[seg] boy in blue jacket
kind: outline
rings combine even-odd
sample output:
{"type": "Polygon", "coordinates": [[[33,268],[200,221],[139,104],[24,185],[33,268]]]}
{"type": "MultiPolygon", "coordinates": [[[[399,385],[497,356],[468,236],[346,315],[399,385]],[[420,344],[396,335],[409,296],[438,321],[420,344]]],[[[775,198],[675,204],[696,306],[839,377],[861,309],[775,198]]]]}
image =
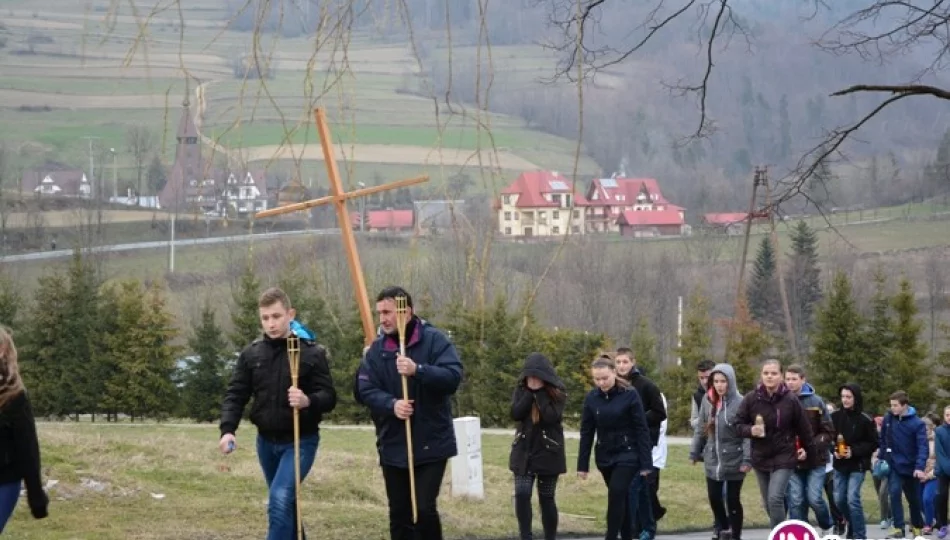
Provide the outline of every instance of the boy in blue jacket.
{"type": "Polygon", "coordinates": [[[938,483],[937,495],[935,502],[936,525],[938,529],[937,538],[941,540],[945,539],[948,535],[948,492],[950,488],[950,406],[946,406],[943,412],[944,423],[935,430],[935,445],[936,463],[934,472],[938,483]]]}
{"type": "Polygon", "coordinates": [[[922,513],[920,481],[925,477],[924,471],[929,453],[926,427],[923,421],[917,416],[915,408],[909,405],[909,397],[905,391],[897,391],[889,397],[890,411],[884,418],[880,436],[878,458],[886,461],[890,467],[889,486],[893,519],[893,528],[890,533],[890,538],[904,538],[905,523],[901,493],[902,489],[908,502],[913,537],[920,536],[924,522],[922,513]]]}

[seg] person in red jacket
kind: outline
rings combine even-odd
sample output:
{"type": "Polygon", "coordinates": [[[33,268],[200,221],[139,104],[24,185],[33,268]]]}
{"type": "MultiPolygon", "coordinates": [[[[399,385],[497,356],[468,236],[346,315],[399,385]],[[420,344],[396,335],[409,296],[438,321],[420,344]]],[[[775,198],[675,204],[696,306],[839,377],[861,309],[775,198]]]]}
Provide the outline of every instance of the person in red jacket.
{"type": "Polygon", "coordinates": [[[0,328],[0,534],[13,512],[20,496],[21,484],[25,484],[29,508],[34,518],[41,519],[48,517],[48,498],[42,486],[39,443],[30,401],[19,373],[16,348],[10,332],[0,328]]]}

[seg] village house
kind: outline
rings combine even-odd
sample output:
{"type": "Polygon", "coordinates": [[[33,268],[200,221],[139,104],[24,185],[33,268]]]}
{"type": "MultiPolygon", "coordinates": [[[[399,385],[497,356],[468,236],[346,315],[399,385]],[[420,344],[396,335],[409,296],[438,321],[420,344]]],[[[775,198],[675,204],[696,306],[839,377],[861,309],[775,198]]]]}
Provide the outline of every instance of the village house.
{"type": "Polygon", "coordinates": [[[586,192],[587,205],[585,211],[585,221],[587,225],[587,232],[594,233],[619,232],[624,236],[644,237],[657,236],[679,236],[687,233],[688,227],[685,222],[685,209],[669,202],[663,195],[656,180],[651,178],[621,178],[616,176],[609,178],[594,179],[586,192]]]}
{"type": "Polygon", "coordinates": [[[415,217],[415,235],[438,235],[454,229],[460,221],[464,220],[464,200],[425,200],[413,202],[415,217]]]}
{"type": "MultiPolygon", "coordinates": [[[[366,210],[367,222],[365,225],[365,232],[403,232],[412,231],[414,223],[414,214],[413,210],[405,210],[389,208],[384,210],[366,210]]],[[[360,230],[361,220],[361,216],[359,211],[351,211],[350,214],[351,223],[355,230],[360,230]]]]}
{"type": "Polygon", "coordinates": [[[584,208],[587,204],[586,198],[575,190],[570,179],[563,177],[556,171],[533,171],[522,173],[512,184],[502,190],[500,198],[495,204],[498,218],[498,232],[506,236],[530,238],[535,237],[553,237],[565,234],[583,234],[585,230],[585,215],[584,208]]]}
{"type": "Polygon", "coordinates": [[[82,169],[73,168],[57,163],[49,163],[42,167],[27,170],[22,175],[22,193],[33,193],[39,196],[53,196],[72,197],[88,199],[93,197],[92,185],[82,169]]]}
{"type": "Polygon", "coordinates": [[[205,168],[202,160],[200,138],[190,108],[187,86],[176,137],[176,157],[167,181],[159,196],[161,207],[170,211],[189,212],[199,212],[209,215],[234,215],[244,217],[268,208],[265,171],[261,170],[250,171],[246,169],[224,170],[205,168]]]}
{"type": "MultiPolygon", "coordinates": [[[[728,235],[738,235],[743,234],[749,216],[748,212],[732,212],[730,213],[707,213],[703,215],[703,226],[715,232],[724,233],[728,235]]],[[[759,223],[763,220],[758,216],[754,216],[753,223],[759,223]]]]}

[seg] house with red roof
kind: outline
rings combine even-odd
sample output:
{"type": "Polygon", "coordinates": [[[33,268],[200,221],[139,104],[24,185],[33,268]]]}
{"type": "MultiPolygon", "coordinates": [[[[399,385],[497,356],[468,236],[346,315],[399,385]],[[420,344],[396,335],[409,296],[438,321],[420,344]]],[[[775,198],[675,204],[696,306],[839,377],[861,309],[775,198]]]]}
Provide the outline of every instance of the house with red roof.
{"type": "Polygon", "coordinates": [[[498,217],[498,231],[505,236],[530,238],[535,237],[553,237],[565,234],[582,234],[586,231],[585,220],[585,208],[588,203],[582,193],[576,189],[573,181],[555,171],[531,171],[522,173],[514,182],[502,190],[499,199],[495,205],[498,217]]]}
{"type": "MultiPolygon", "coordinates": [[[[384,210],[370,210],[366,211],[367,217],[367,222],[365,225],[365,231],[372,232],[401,232],[412,231],[414,224],[414,214],[413,210],[404,210],[388,208],[384,210]]],[[[355,229],[360,230],[360,225],[361,216],[359,211],[352,211],[350,214],[351,223],[355,229]]]]}
{"type": "Polygon", "coordinates": [[[586,192],[585,222],[587,226],[587,232],[595,233],[620,232],[625,236],[667,236],[685,234],[685,209],[669,202],[663,195],[656,180],[651,178],[624,178],[615,176],[608,178],[594,179],[586,192]]]}
{"type": "MultiPolygon", "coordinates": [[[[711,229],[731,235],[735,235],[742,234],[749,216],[748,212],[730,212],[728,213],[708,213],[704,214],[703,219],[704,226],[711,229]]],[[[762,218],[758,215],[753,215],[753,223],[762,223],[762,218]]]]}

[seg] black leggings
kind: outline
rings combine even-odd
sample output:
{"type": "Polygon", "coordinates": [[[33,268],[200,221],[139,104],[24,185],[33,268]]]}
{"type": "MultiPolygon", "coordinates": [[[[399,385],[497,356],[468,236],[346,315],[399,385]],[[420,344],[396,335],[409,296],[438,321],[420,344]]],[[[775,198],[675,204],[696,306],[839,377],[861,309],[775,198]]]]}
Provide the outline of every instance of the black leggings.
{"type": "Polygon", "coordinates": [[[950,477],[937,475],[938,486],[935,501],[935,508],[936,526],[938,529],[947,525],[948,517],[948,488],[950,488],[950,477]]]}
{"type": "Polygon", "coordinates": [[[633,521],[628,511],[628,496],[631,484],[638,471],[635,467],[625,466],[615,466],[599,469],[608,488],[608,499],[606,521],[607,521],[606,540],[616,540],[618,532],[622,540],[628,540],[632,538],[633,521]]]}
{"type": "Polygon", "coordinates": [[[741,539],[742,528],[744,516],[743,507],[741,501],[741,490],[744,479],[733,481],[717,481],[707,477],[707,483],[708,499],[716,521],[716,526],[719,531],[731,530],[733,538],[737,540],[741,539]],[[723,484],[726,488],[726,499],[723,498],[723,484]]]}
{"type": "Polygon", "coordinates": [[[515,496],[515,511],[519,526],[520,540],[533,540],[532,525],[533,515],[531,501],[534,483],[537,477],[539,506],[541,511],[541,518],[545,540],[555,540],[558,524],[558,512],[555,497],[558,475],[539,475],[529,474],[524,476],[518,475],[514,476],[515,496]]]}

